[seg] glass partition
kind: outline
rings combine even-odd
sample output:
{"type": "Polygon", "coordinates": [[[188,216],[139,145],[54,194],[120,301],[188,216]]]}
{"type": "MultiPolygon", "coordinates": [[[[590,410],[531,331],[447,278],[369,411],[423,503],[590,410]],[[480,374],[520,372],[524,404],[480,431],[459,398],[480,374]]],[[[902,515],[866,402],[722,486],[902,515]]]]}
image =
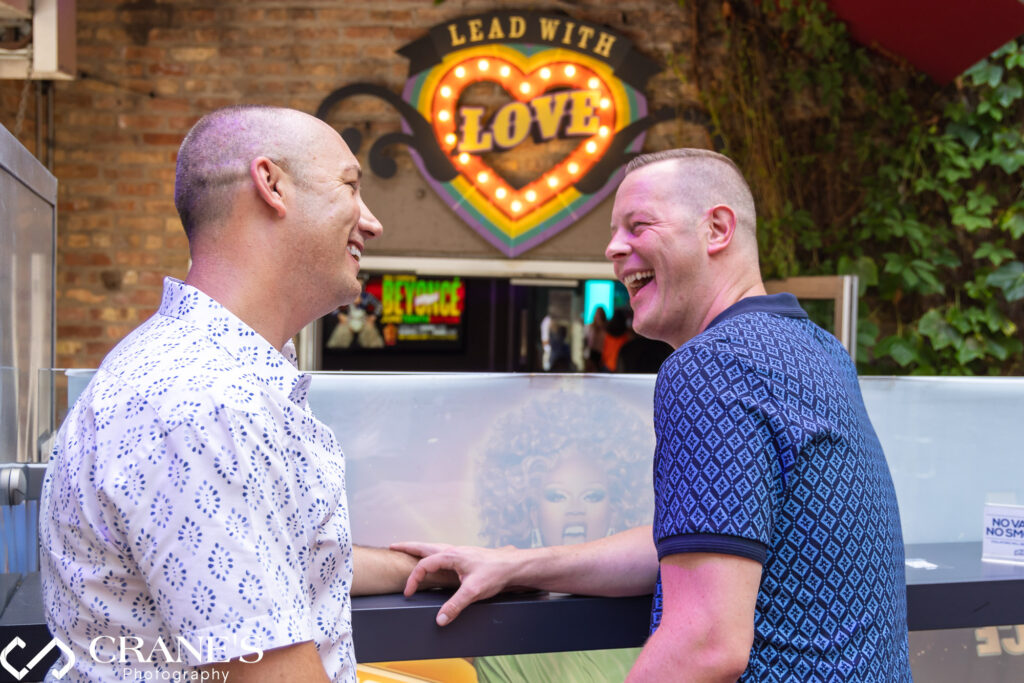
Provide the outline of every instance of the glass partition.
{"type": "MultiPolygon", "coordinates": [[[[350,510],[354,542],[371,546],[409,539],[469,544],[533,546],[586,540],[650,521],[653,375],[570,375],[315,373],[309,396],[312,411],[334,430],[345,452],[350,510]]],[[[1024,504],[1021,442],[1016,421],[1024,414],[1024,378],[862,377],[864,400],[887,455],[899,499],[906,544],[981,542],[984,503],[1024,504]]],[[[912,662],[916,679],[940,681],[1016,681],[1024,671],[1024,626],[994,626],[983,628],[911,633],[912,662]]],[[[94,371],[55,371],[67,387],[68,405],[81,392],[94,371]]],[[[634,653],[610,658],[611,664],[627,666],[634,653]]]]}
{"type": "Polygon", "coordinates": [[[55,323],[54,264],[56,249],[56,217],[57,183],[55,178],[0,124],[0,279],[0,462],[24,462],[32,459],[32,443],[39,430],[31,407],[45,388],[37,385],[38,369],[54,365],[55,323]]]}
{"type": "MultiPolygon", "coordinates": [[[[543,449],[546,441],[573,430],[581,440],[599,426],[615,442],[616,457],[650,459],[653,448],[651,416],[654,375],[595,375],[316,373],[308,397],[314,413],[334,430],[346,454],[355,540],[379,545],[401,537],[479,544],[478,489],[491,442],[515,435],[501,424],[522,421],[523,448],[543,449]],[[587,425],[580,416],[609,423],[587,425]],[[618,434],[607,425],[620,425],[618,434]]],[[[861,377],[864,401],[885,451],[900,502],[905,543],[981,541],[983,507],[986,502],[1024,504],[1024,476],[1020,476],[1024,447],[1015,427],[1024,412],[1024,378],[861,377]]],[[[92,376],[91,370],[65,371],[70,404],[92,376]]],[[[649,478],[629,484],[647,486],[649,478]]]]}

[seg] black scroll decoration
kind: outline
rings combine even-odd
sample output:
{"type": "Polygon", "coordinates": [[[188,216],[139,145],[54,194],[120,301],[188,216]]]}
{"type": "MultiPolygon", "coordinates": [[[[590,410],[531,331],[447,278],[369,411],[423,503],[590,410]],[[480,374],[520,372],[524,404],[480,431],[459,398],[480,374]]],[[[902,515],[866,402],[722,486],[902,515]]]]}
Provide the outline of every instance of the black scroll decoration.
{"type": "Polygon", "coordinates": [[[640,152],[625,152],[626,147],[640,134],[657,123],[675,118],[673,110],[669,107],[663,107],[648,115],[635,121],[621,130],[617,133],[603,156],[574,186],[581,194],[593,194],[597,192],[604,186],[611,174],[637,156],[641,154],[640,152]]]}
{"type": "MultiPolygon", "coordinates": [[[[437,181],[448,182],[457,177],[458,172],[438,144],[431,125],[417,110],[400,97],[384,87],[368,83],[354,83],[332,91],[322,102],[314,115],[323,121],[332,108],[347,98],[359,95],[367,95],[377,97],[393,105],[413,133],[395,132],[386,134],[377,139],[372,146],[369,153],[370,169],[379,177],[390,178],[397,172],[396,162],[384,153],[385,148],[395,144],[404,144],[418,152],[428,173],[437,181]]],[[[358,153],[362,140],[362,134],[355,128],[346,128],[341,134],[354,153],[358,153]]]]}

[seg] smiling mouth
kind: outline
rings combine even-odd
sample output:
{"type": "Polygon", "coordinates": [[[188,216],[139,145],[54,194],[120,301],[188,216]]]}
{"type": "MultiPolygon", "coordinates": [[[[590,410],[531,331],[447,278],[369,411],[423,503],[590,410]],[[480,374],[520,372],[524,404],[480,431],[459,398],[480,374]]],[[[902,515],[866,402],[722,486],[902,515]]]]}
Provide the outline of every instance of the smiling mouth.
{"type": "Polygon", "coordinates": [[[654,270],[646,270],[632,273],[623,278],[623,283],[627,288],[631,296],[635,294],[645,286],[654,280],[654,270]]]}
{"type": "Polygon", "coordinates": [[[358,263],[360,261],[362,252],[360,248],[352,243],[347,246],[347,250],[355,259],[358,263]]]}

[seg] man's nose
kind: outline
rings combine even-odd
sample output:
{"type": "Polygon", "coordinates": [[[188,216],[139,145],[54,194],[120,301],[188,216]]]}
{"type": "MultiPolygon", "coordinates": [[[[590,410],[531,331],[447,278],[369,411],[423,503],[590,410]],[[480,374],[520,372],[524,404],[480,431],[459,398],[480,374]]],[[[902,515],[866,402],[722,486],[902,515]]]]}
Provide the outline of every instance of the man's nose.
{"type": "Polygon", "coordinates": [[[370,210],[360,196],[359,202],[360,206],[359,230],[367,236],[367,240],[380,236],[383,231],[383,226],[370,210]]]}
{"type": "Polygon", "coordinates": [[[618,258],[626,256],[629,252],[630,247],[621,229],[614,231],[605,251],[605,256],[607,260],[614,261],[618,258]]]}

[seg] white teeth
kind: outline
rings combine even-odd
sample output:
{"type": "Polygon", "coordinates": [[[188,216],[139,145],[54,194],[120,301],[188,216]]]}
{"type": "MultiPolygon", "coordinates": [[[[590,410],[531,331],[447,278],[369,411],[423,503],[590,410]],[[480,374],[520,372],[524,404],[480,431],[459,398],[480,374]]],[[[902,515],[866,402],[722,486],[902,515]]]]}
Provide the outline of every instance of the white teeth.
{"type": "Polygon", "coordinates": [[[347,245],[347,250],[358,262],[361,257],[361,250],[354,245],[347,245]]]}
{"type": "Polygon", "coordinates": [[[635,272],[625,277],[623,281],[627,286],[633,285],[642,280],[652,279],[654,276],[654,270],[648,270],[646,271],[641,271],[635,272]]]}

